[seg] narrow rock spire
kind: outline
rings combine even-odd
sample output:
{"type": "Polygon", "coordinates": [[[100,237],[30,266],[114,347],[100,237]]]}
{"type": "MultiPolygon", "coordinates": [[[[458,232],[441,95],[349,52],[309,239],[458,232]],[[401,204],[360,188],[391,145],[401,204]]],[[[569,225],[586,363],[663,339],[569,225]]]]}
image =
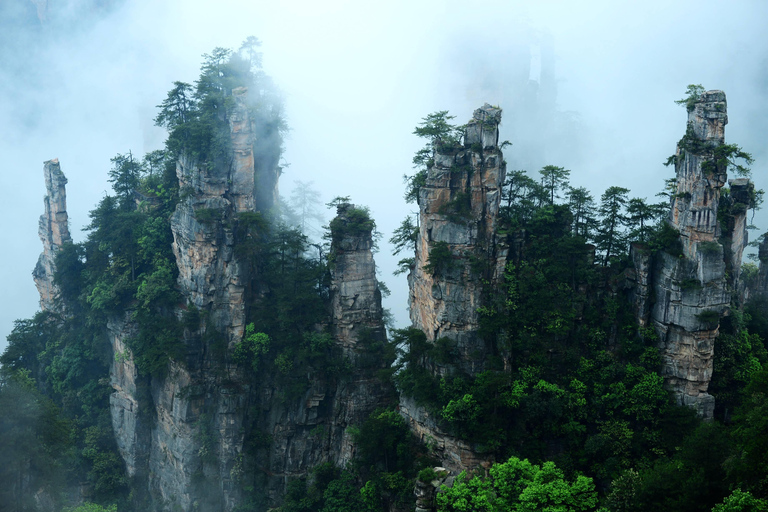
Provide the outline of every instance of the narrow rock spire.
{"type": "Polygon", "coordinates": [[[40,296],[40,306],[43,311],[52,311],[54,307],[54,302],[59,292],[53,281],[56,254],[64,244],[72,242],[68,227],[68,217],[66,209],[66,188],[67,180],[60,168],[58,158],[44,162],[44,175],[46,190],[46,195],[44,199],[45,211],[39,221],[39,236],[43,245],[43,251],[40,256],[33,272],[33,277],[40,296]]]}
{"type": "MultiPolygon", "coordinates": [[[[703,418],[712,418],[714,410],[714,397],[707,392],[713,369],[714,341],[719,333],[719,320],[727,311],[731,301],[731,289],[738,273],[743,245],[746,241],[745,212],[732,211],[733,222],[723,224],[718,216],[721,204],[721,190],[727,181],[726,166],[715,157],[715,150],[724,144],[724,128],[728,121],[726,97],[722,91],[707,91],[700,96],[689,111],[686,133],[677,146],[675,158],[676,192],[673,197],[669,225],[679,231],[679,247],[661,251],[656,259],[653,275],[655,300],[649,315],[659,337],[659,348],[663,359],[662,371],[666,386],[673,391],[678,403],[694,407],[703,418]]],[[[745,180],[732,180],[740,198],[751,185],[745,180]]]]}

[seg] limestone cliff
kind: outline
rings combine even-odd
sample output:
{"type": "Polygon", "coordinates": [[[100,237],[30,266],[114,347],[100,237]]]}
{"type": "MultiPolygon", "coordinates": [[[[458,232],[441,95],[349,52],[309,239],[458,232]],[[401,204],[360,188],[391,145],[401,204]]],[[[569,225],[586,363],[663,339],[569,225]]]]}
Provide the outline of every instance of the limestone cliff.
{"type": "MultiPolygon", "coordinates": [[[[463,146],[447,150],[437,150],[425,184],[419,191],[419,231],[416,243],[415,264],[408,277],[410,314],[413,325],[424,332],[430,342],[445,337],[455,342],[457,355],[450,367],[430,361],[423,361],[435,374],[445,374],[457,370],[473,375],[484,370],[491,347],[478,335],[479,319],[478,308],[483,305],[485,286],[495,287],[502,279],[508,251],[507,246],[496,235],[497,219],[505,173],[505,163],[498,142],[498,126],[501,120],[501,110],[487,104],[475,111],[465,130],[463,146]]],[[[455,471],[477,466],[487,459],[474,446],[443,431],[427,411],[408,398],[402,397],[399,409],[420,438],[433,444],[444,466],[455,471]]]]}
{"type": "Polygon", "coordinates": [[[689,111],[687,132],[678,145],[675,157],[676,185],[668,224],[679,232],[679,255],[664,250],[658,253],[651,269],[648,256],[637,246],[632,246],[632,255],[638,277],[635,303],[641,326],[649,322],[657,330],[663,362],[663,374],[667,387],[673,391],[679,403],[693,407],[705,418],[713,417],[714,399],[707,391],[712,373],[715,339],[718,334],[720,317],[727,312],[740,270],[741,257],[746,240],[746,206],[743,196],[748,195],[751,184],[746,180],[733,180],[731,202],[725,205],[721,190],[727,180],[726,165],[715,157],[716,149],[724,144],[724,128],[727,122],[725,93],[718,91],[707,91],[700,96],[689,111]],[[731,220],[724,225],[720,219],[725,216],[731,220]]]}
{"type": "Polygon", "coordinates": [[[33,273],[33,277],[40,296],[40,306],[42,311],[52,311],[54,307],[54,302],[59,292],[53,282],[56,252],[66,243],[72,243],[68,227],[68,219],[66,201],[66,188],[67,180],[60,168],[58,158],[44,162],[44,176],[46,191],[46,195],[44,200],[45,210],[39,221],[39,236],[43,245],[43,249],[33,273]]]}

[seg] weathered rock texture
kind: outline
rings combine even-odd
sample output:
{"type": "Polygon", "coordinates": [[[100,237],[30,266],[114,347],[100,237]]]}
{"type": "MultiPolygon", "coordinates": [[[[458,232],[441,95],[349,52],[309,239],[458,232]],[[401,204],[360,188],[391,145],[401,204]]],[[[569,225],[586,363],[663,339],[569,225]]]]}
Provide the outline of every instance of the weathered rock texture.
{"type": "MultiPolygon", "coordinates": [[[[466,128],[463,147],[435,151],[434,166],[429,169],[425,185],[419,191],[419,232],[416,244],[415,264],[408,277],[410,314],[413,325],[424,332],[431,343],[444,337],[455,343],[457,354],[454,365],[449,367],[430,361],[423,361],[434,374],[446,374],[457,369],[472,375],[484,371],[491,347],[489,343],[478,335],[479,319],[478,309],[483,305],[485,286],[496,287],[503,277],[508,251],[507,246],[495,235],[502,187],[505,177],[505,163],[498,142],[498,126],[501,120],[501,110],[487,104],[475,111],[466,128]],[[435,248],[445,254],[446,248],[451,256],[435,266],[435,248]],[[430,272],[430,262],[435,269],[430,272]]],[[[476,466],[486,458],[471,445],[442,431],[427,411],[406,398],[401,398],[400,411],[423,441],[436,445],[444,467],[457,471],[476,466]]]]}
{"type": "Polygon", "coordinates": [[[428,482],[423,482],[420,480],[416,480],[414,490],[414,494],[416,497],[416,505],[415,512],[433,512],[437,510],[436,501],[436,496],[440,491],[441,486],[452,487],[455,480],[455,476],[451,476],[447,469],[442,467],[436,467],[432,469],[435,473],[435,479],[428,482]]]}
{"type": "Polygon", "coordinates": [[[332,330],[336,342],[341,346],[344,356],[352,362],[354,370],[351,377],[340,383],[335,398],[333,421],[340,439],[337,462],[344,467],[354,456],[354,447],[347,426],[361,423],[378,407],[382,407],[390,390],[376,376],[377,370],[387,367],[385,361],[370,360],[369,352],[372,345],[386,343],[386,333],[383,321],[383,312],[373,253],[372,223],[362,228],[358,225],[359,217],[349,214],[356,211],[367,216],[367,212],[348,203],[338,206],[338,215],[331,225],[332,230],[331,311],[332,330]]]}
{"type": "Polygon", "coordinates": [[[415,266],[408,276],[410,315],[413,325],[425,333],[429,342],[444,337],[454,340],[461,355],[459,366],[470,373],[482,371],[487,350],[486,345],[477,335],[479,316],[477,309],[482,305],[483,279],[495,284],[503,275],[508,250],[495,236],[502,187],[505,177],[505,163],[498,145],[498,125],[501,119],[501,110],[487,105],[475,111],[466,128],[464,147],[436,153],[425,184],[419,191],[419,231],[416,247],[415,266]],[[432,272],[425,268],[436,245],[447,248],[450,252],[450,260],[440,265],[432,272]]]}
{"type": "Polygon", "coordinates": [[[342,206],[334,226],[342,231],[333,233],[334,267],[332,271],[328,324],[317,329],[329,328],[337,344],[352,363],[351,375],[331,381],[311,375],[307,389],[298,399],[285,399],[285,392],[269,373],[255,379],[224,361],[222,354],[240,342],[244,335],[247,297],[258,300],[259,290],[248,289],[260,277],[247,274],[252,267],[236,249],[235,230],[241,214],[270,211],[276,196],[278,152],[261,126],[250,117],[245,89],[234,90],[235,106],[229,117],[232,155],[212,162],[199,162],[184,154],[178,159],[177,174],[183,196],[171,218],[173,249],[179,271],[178,286],[185,304],[194,306],[201,314],[200,326],[188,326],[185,333],[186,357],[170,362],[166,377],[140,378],[125,340],[136,333],[130,314],[111,321],[108,334],[116,356],[111,369],[112,388],[111,411],[118,447],[130,473],[158,510],[230,511],[243,502],[241,477],[249,470],[261,475],[258,493],[265,509],[280,504],[289,478],[306,476],[313,467],[326,462],[344,465],[354,456],[354,447],[347,427],[361,422],[390,396],[393,390],[374,376],[383,363],[365,358],[368,347],[385,340],[380,293],[372,253],[372,223],[365,229],[349,229],[348,213],[356,209],[351,205],[342,206]]]}
{"type": "Polygon", "coordinates": [[[740,269],[741,256],[746,240],[746,205],[741,202],[751,186],[747,180],[733,180],[740,207],[733,203],[721,204],[721,189],[727,181],[726,167],[715,161],[712,151],[724,143],[724,128],[727,122],[725,93],[718,91],[709,91],[701,95],[689,113],[688,128],[676,151],[676,193],[673,197],[669,225],[679,231],[680,255],[662,251],[658,253],[652,267],[649,258],[640,247],[632,246],[632,255],[637,275],[635,302],[641,325],[651,324],[656,328],[663,360],[663,374],[667,387],[673,391],[679,403],[693,407],[705,418],[712,418],[715,398],[707,393],[713,367],[714,341],[718,334],[720,316],[726,314],[740,269]],[[730,212],[730,222],[723,227],[718,217],[718,211],[730,212]]]}
{"type": "Polygon", "coordinates": [[[231,379],[223,379],[228,373],[212,363],[212,337],[219,332],[225,350],[241,340],[244,334],[246,265],[235,256],[233,227],[240,213],[270,210],[276,195],[277,159],[260,158],[255,149],[260,144],[247,102],[247,89],[233,90],[234,106],[229,116],[231,154],[211,161],[198,161],[184,153],[177,162],[177,176],[184,195],[172,217],[173,249],[179,271],[178,286],[184,301],[200,310],[206,319],[198,330],[186,331],[185,340],[188,350],[185,360],[171,361],[166,377],[140,380],[125,341],[135,328],[128,317],[112,321],[108,330],[116,358],[111,370],[114,393],[111,398],[112,417],[118,445],[131,475],[137,475],[159,509],[176,507],[185,510],[230,510],[238,504],[240,487],[236,481],[238,462],[242,456],[245,417],[250,398],[248,386],[231,379]],[[274,160],[275,167],[261,171],[268,176],[258,176],[257,163],[274,160]],[[258,190],[261,185],[270,186],[268,191],[258,190]],[[204,332],[213,333],[205,339],[204,332]]]}
{"type": "Polygon", "coordinates": [[[58,158],[44,162],[44,175],[46,190],[46,195],[44,200],[45,210],[39,221],[39,235],[43,245],[43,251],[40,256],[33,272],[33,277],[40,296],[40,306],[43,311],[52,311],[54,307],[54,302],[59,292],[53,281],[56,253],[66,243],[72,243],[68,227],[68,217],[66,208],[66,188],[67,180],[60,168],[58,158]]]}

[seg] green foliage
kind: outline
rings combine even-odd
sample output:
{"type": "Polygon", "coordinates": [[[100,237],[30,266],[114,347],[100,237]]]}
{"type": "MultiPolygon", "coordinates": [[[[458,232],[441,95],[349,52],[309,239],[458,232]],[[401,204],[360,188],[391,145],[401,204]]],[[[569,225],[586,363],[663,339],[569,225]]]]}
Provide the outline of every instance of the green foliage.
{"type": "MultiPolygon", "coordinates": [[[[503,225],[508,229],[512,229],[525,226],[532,218],[539,207],[548,199],[546,191],[543,186],[531,178],[522,170],[508,171],[502,190],[502,198],[499,215],[503,225]]],[[[589,201],[585,196],[583,201],[589,201]]]]}
{"type": "Polygon", "coordinates": [[[676,100],[675,103],[686,107],[687,111],[691,111],[695,108],[695,103],[705,91],[705,88],[700,84],[689,84],[686,89],[686,96],[680,100],[676,100]]]}
{"type": "Polygon", "coordinates": [[[748,491],[743,491],[740,489],[735,489],[721,504],[717,504],[712,510],[712,512],[768,512],[768,500],[757,498],[748,491]]]}
{"type": "Polygon", "coordinates": [[[674,228],[667,222],[661,222],[659,228],[651,237],[648,244],[649,248],[653,251],[663,251],[677,257],[683,257],[683,249],[679,231],[674,228]]]}
{"type": "Polygon", "coordinates": [[[719,321],[720,317],[720,313],[715,310],[705,310],[695,315],[697,319],[701,323],[710,325],[715,324],[719,321]]]}
{"type": "Polygon", "coordinates": [[[596,205],[592,196],[585,187],[579,187],[577,188],[569,188],[567,195],[570,209],[573,215],[573,234],[590,240],[597,224],[596,211],[596,205]]]}
{"type": "Polygon", "coordinates": [[[540,170],[539,172],[541,176],[541,184],[547,195],[548,199],[548,204],[553,205],[555,204],[555,199],[560,197],[557,193],[561,190],[569,190],[568,181],[571,171],[563,168],[552,165],[547,165],[540,170]]]}
{"type": "Polygon", "coordinates": [[[754,160],[751,154],[744,151],[741,147],[736,144],[721,144],[713,149],[711,159],[702,164],[702,170],[709,172],[715,171],[722,172],[732,171],[741,177],[751,177],[751,171],[749,166],[753,164],[754,160]]]}
{"type": "Polygon", "coordinates": [[[261,70],[261,58],[256,49],[260,44],[256,38],[249,37],[237,52],[224,48],[214,48],[210,55],[205,53],[200,75],[194,86],[183,82],[176,82],[164,101],[158,106],[159,110],[155,123],[168,129],[169,135],[165,145],[173,157],[184,152],[211,167],[224,161],[231,151],[228,116],[235,104],[233,93],[240,87],[248,87],[249,103],[256,106],[250,109],[251,119],[259,133],[259,138],[272,148],[265,147],[264,155],[276,151],[279,159],[281,133],[286,129],[282,113],[282,106],[265,74],[261,70]]]}
{"type": "Polygon", "coordinates": [[[465,223],[470,220],[472,216],[471,205],[471,198],[469,194],[464,192],[457,192],[451,200],[441,205],[438,209],[438,213],[446,216],[449,221],[456,223],[465,223]]]}
{"type": "Polygon", "coordinates": [[[619,512],[642,512],[648,510],[673,510],[683,512],[692,512],[711,509],[728,491],[723,463],[731,448],[730,442],[722,426],[703,423],[689,435],[670,458],[660,458],[652,466],[648,466],[636,473],[629,471],[614,482],[609,502],[613,505],[612,510],[619,512]]]}
{"type": "Polygon", "coordinates": [[[422,482],[428,483],[438,478],[438,476],[434,469],[428,467],[421,470],[418,474],[417,479],[422,482]]]}
{"type": "Polygon", "coordinates": [[[470,479],[465,472],[461,474],[450,488],[443,486],[442,492],[437,494],[437,511],[442,512],[464,512],[483,511],[494,512],[521,511],[532,512],[536,511],[583,512],[596,510],[598,502],[595,486],[591,478],[579,475],[572,481],[567,480],[563,472],[552,462],[546,462],[540,466],[532,464],[526,459],[522,460],[512,456],[507,462],[494,464],[491,468],[489,478],[475,476],[470,479]]]}
{"type": "Polygon", "coordinates": [[[371,218],[369,209],[366,207],[356,207],[346,203],[337,206],[339,214],[329,223],[330,234],[330,238],[333,243],[339,243],[346,237],[363,237],[370,236],[375,230],[376,226],[375,221],[371,218]]]}
{"type": "Polygon", "coordinates": [[[625,251],[626,235],[622,228],[628,224],[628,219],[624,210],[627,204],[627,195],[630,191],[626,188],[613,186],[608,188],[602,195],[598,213],[602,216],[595,239],[599,250],[604,252],[603,264],[607,265],[611,261],[611,257],[625,251]]]}
{"type": "Polygon", "coordinates": [[[699,242],[698,247],[704,254],[711,255],[716,255],[720,254],[721,250],[721,245],[716,242],[699,242]]]}
{"type": "Polygon", "coordinates": [[[246,327],[245,337],[238,343],[234,349],[232,358],[235,363],[242,364],[250,366],[253,372],[257,372],[260,358],[270,350],[270,339],[267,334],[260,332],[255,332],[254,324],[250,323],[246,327]]]}
{"type": "Polygon", "coordinates": [[[113,504],[109,506],[103,506],[93,503],[86,502],[76,507],[67,507],[63,509],[63,512],[117,512],[117,505],[113,504]]]}
{"type": "Polygon", "coordinates": [[[627,216],[627,225],[630,231],[629,236],[629,240],[644,243],[648,243],[655,231],[654,226],[668,213],[669,205],[665,203],[648,204],[644,198],[631,198],[627,204],[626,212],[627,216]]]}
{"type": "Polygon", "coordinates": [[[730,477],[741,484],[742,488],[751,492],[756,496],[762,498],[768,498],[768,371],[765,366],[761,370],[752,374],[749,384],[743,390],[742,402],[736,412],[733,436],[737,443],[738,449],[735,457],[728,460],[728,472],[730,477]]]}
{"type": "Polygon", "coordinates": [[[220,209],[214,208],[199,208],[194,211],[195,219],[199,222],[209,227],[214,225],[222,220],[224,212],[220,209]]]}
{"type": "Polygon", "coordinates": [[[430,248],[427,263],[424,267],[424,271],[434,276],[439,274],[443,275],[454,268],[454,257],[448,244],[442,241],[438,241],[433,243],[430,248]]]}
{"type": "Polygon", "coordinates": [[[427,145],[417,152],[413,159],[414,168],[418,171],[413,175],[403,177],[406,184],[406,190],[405,197],[407,203],[418,202],[420,188],[425,185],[429,169],[434,165],[434,155],[436,151],[449,152],[460,147],[463,134],[463,127],[453,125],[449,122],[455,117],[448,115],[448,111],[440,111],[427,115],[415,129],[413,133],[418,136],[427,139],[427,145]]]}

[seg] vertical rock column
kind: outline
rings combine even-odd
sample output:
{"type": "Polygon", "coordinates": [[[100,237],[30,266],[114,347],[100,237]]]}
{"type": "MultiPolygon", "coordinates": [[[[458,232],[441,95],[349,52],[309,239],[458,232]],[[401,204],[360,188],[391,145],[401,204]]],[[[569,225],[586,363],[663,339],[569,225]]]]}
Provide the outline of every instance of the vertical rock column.
{"type": "Polygon", "coordinates": [[[338,450],[335,456],[337,465],[345,466],[353,457],[353,443],[347,427],[351,425],[359,425],[377,408],[383,406],[390,388],[376,377],[377,369],[386,368],[386,362],[373,360],[370,355],[371,345],[386,342],[386,336],[381,298],[372,251],[373,245],[372,232],[373,224],[366,211],[351,204],[338,205],[337,216],[331,223],[332,246],[331,291],[331,319],[334,338],[353,365],[352,376],[340,382],[334,401],[334,440],[331,445],[338,450]]]}
{"type": "MultiPolygon", "coordinates": [[[[245,302],[246,266],[236,254],[234,228],[241,213],[271,210],[276,192],[277,161],[274,155],[279,155],[279,144],[265,157],[261,154],[264,144],[256,130],[246,87],[232,91],[233,107],[228,113],[230,153],[223,155],[209,154],[209,160],[201,161],[183,153],[177,162],[177,175],[184,198],[180,200],[171,218],[173,249],[179,271],[178,286],[184,302],[192,304],[205,313],[206,327],[222,333],[229,348],[242,339],[245,326],[245,302]]],[[[193,335],[187,342],[188,352],[184,360],[171,362],[167,377],[153,379],[151,388],[154,411],[149,450],[143,450],[127,445],[120,451],[126,453],[149,453],[148,469],[150,490],[157,501],[164,501],[185,510],[201,509],[231,510],[239,503],[239,486],[233,481],[232,472],[242,451],[244,433],[243,422],[249,396],[246,387],[224,382],[221,374],[211,370],[223,363],[213,360],[210,348],[193,335]],[[202,485],[194,479],[201,476],[209,483],[202,485]]],[[[120,397],[135,399],[131,408],[113,406],[113,421],[128,427],[134,423],[134,410],[151,404],[139,404],[135,397],[120,397]]],[[[126,359],[123,370],[129,371],[133,361],[126,359]]],[[[131,400],[120,400],[123,405],[131,400]]]]}
{"type": "Polygon", "coordinates": [[[498,281],[503,275],[508,250],[499,244],[495,235],[502,186],[505,178],[505,165],[502,153],[498,146],[498,126],[501,120],[501,110],[487,104],[475,111],[466,128],[464,147],[436,152],[425,184],[419,191],[419,231],[416,248],[415,266],[408,277],[410,314],[413,325],[425,333],[429,342],[445,336],[456,342],[461,355],[460,366],[471,374],[482,371],[487,349],[476,333],[479,323],[478,309],[482,304],[483,280],[498,281]],[[425,267],[437,257],[436,250],[443,253],[443,260],[432,271],[425,267]]]}
{"type": "MultiPolygon", "coordinates": [[[[502,278],[509,248],[495,235],[502,187],[505,177],[505,164],[498,142],[498,126],[501,120],[501,110],[487,104],[475,111],[466,128],[463,146],[436,152],[425,183],[419,191],[419,232],[416,244],[415,264],[408,277],[410,314],[413,325],[424,332],[431,343],[444,336],[455,343],[458,354],[454,365],[443,365],[433,361],[423,361],[433,374],[446,374],[458,370],[474,375],[485,370],[491,344],[477,334],[480,319],[477,310],[483,305],[484,283],[494,288],[502,278]]],[[[480,451],[473,445],[442,430],[438,421],[423,407],[419,406],[410,397],[400,396],[400,411],[416,435],[433,444],[443,466],[457,472],[478,467],[489,462],[489,455],[480,451]]]]}
{"type": "Polygon", "coordinates": [[[53,276],[55,269],[55,257],[57,252],[66,243],[72,242],[68,228],[68,217],[66,209],[66,188],[67,180],[60,168],[58,158],[44,162],[44,175],[46,190],[46,195],[44,200],[45,210],[39,221],[39,235],[43,245],[43,251],[40,256],[33,272],[33,277],[40,296],[40,306],[43,311],[52,311],[54,307],[54,301],[59,292],[53,281],[53,276]]]}
{"type": "MultiPolygon", "coordinates": [[[[704,418],[711,418],[714,410],[714,398],[706,392],[712,375],[714,341],[718,334],[720,316],[725,312],[730,302],[730,292],[726,276],[726,255],[720,241],[722,232],[718,216],[722,188],[727,178],[725,167],[716,162],[713,155],[715,149],[724,143],[724,128],[727,123],[726,100],[723,91],[709,91],[702,94],[689,112],[687,133],[677,146],[676,162],[677,187],[668,224],[679,231],[682,255],[673,255],[668,252],[660,252],[656,262],[654,281],[655,302],[651,311],[651,320],[659,335],[659,346],[663,360],[663,374],[667,387],[673,391],[679,403],[694,407],[704,418]]],[[[741,249],[729,248],[732,256],[740,255],[741,249]]],[[[733,239],[738,245],[745,235],[741,233],[733,239]]]]}

